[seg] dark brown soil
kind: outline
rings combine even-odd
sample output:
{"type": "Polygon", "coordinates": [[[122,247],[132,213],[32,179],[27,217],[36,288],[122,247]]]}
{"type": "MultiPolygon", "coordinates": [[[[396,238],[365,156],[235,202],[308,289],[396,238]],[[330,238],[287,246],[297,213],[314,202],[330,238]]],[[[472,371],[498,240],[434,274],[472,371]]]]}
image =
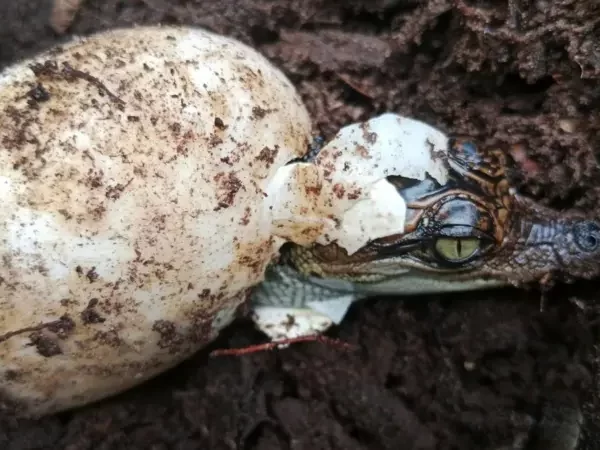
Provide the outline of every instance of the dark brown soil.
{"type": "MultiPolygon", "coordinates": [[[[510,290],[408,299],[371,300],[356,305],[343,325],[329,333],[359,346],[356,352],[315,343],[299,344],[285,350],[240,357],[209,358],[205,351],[175,370],[121,396],[85,409],[33,422],[0,417],[0,448],[10,450],[39,449],[348,449],[523,449],[548,403],[570,402],[579,397],[594,401],[588,390],[594,381],[592,368],[598,282],[559,286],[550,293],[547,311],[539,312],[539,292],[510,290]]],[[[179,0],[85,0],[68,33],[83,34],[118,25],[155,22],[196,24],[235,37],[258,48],[286,71],[301,91],[320,131],[327,139],[341,126],[388,110],[423,119],[450,132],[473,135],[483,143],[500,142],[524,145],[515,156],[520,164],[513,180],[524,193],[557,208],[578,208],[599,217],[600,179],[596,159],[600,153],[600,5],[597,0],[508,1],[456,0],[179,0]]],[[[60,40],[49,27],[50,0],[0,0],[0,66],[60,40]]],[[[214,347],[236,347],[264,341],[264,337],[242,322],[228,330],[214,347]]]]}

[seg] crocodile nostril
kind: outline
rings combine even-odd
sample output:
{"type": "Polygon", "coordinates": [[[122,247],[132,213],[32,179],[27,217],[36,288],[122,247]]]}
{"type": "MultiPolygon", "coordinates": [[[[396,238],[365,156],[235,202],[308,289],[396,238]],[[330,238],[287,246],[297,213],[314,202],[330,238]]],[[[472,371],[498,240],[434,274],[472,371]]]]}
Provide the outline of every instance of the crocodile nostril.
{"type": "Polygon", "coordinates": [[[585,246],[591,249],[595,249],[597,246],[597,238],[594,236],[588,236],[584,238],[584,242],[585,246]]]}
{"type": "Polygon", "coordinates": [[[580,248],[584,251],[591,252],[596,250],[600,244],[600,226],[596,222],[587,221],[576,224],[574,228],[574,233],[575,241],[580,248]]]}

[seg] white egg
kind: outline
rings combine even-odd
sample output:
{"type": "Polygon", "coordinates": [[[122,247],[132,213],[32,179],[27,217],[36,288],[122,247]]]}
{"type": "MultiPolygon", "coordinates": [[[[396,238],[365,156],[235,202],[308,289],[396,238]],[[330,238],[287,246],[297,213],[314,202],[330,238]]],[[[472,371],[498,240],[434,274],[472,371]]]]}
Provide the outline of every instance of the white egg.
{"type": "Polygon", "coordinates": [[[210,340],[233,319],[250,286],[262,281],[265,268],[284,241],[272,235],[270,211],[264,200],[274,173],[289,161],[305,153],[311,134],[310,118],[292,84],[260,54],[237,41],[197,29],[174,27],[144,27],[116,30],[73,41],[7,68],[0,76],[0,392],[0,396],[26,414],[43,414],[85,404],[124,390],[180,362],[210,340]]]}

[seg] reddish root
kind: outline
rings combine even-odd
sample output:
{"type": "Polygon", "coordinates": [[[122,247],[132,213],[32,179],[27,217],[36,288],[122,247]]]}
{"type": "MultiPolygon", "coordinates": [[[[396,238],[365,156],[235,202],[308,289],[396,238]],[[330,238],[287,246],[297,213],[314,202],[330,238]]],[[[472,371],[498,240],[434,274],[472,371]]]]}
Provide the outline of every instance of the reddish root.
{"type": "Polygon", "coordinates": [[[287,345],[305,342],[318,342],[345,350],[357,349],[356,346],[340,340],[326,337],[321,335],[311,335],[285,339],[283,339],[236,349],[219,349],[215,350],[210,353],[210,357],[221,356],[225,356],[229,355],[238,356],[265,351],[271,351],[276,349],[282,345],[287,345]]]}

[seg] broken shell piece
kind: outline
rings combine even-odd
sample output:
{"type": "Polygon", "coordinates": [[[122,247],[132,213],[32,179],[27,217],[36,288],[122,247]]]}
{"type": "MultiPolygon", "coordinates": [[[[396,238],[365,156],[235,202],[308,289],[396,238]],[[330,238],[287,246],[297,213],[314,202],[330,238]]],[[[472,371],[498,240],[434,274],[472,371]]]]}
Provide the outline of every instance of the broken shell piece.
{"type": "MultiPolygon", "coordinates": [[[[325,315],[309,309],[300,309],[272,307],[263,307],[254,310],[253,319],[258,328],[266,334],[271,340],[276,341],[291,339],[298,337],[315,335],[320,334],[328,329],[334,323],[331,319],[325,315]]],[[[285,344],[280,347],[285,347],[285,344]]]]}
{"type": "MultiPolygon", "coordinates": [[[[252,317],[256,326],[274,342],[291,340],[295,338],[311,336],[322,334],[332,326],[340,324],[355,299],[354,295],[341,295],[322,301],[306,301],[306,308],[298,308],[282,306],[262,306],[254,308],[252,317]]],[[[286,348],[288,344],[281,344],[278,348],[286,348]]]]}
{"type": "Polygon", "coordinates": [[[428,174],[443,186],[447,181],[446,157],[449,138],[441,131],[425,123],[390,113],[386,113],[370,120],[345,127],[325,146],[315,159],[315,165],[321,169],[327,182],[323,187],[329,191],[324,194],[327,198],[336,198],[333,215],[341,218],[341,223],[333,229],[326,232],[316,241],[320,244],[325,245],[334,241],[351,255],[371,240],[403,232],[406,209],[403,199],[385,179],[393,175],[423,181],[428,174]],[[361,205],[360,201],[367,201],[368,205],[361,205]]]}
{"type": "MultiPolygon", "coordinates": [[[[428,174],[441,184],[445,184],[447,180],[446,154],[448,145],[448,137],[438,129],[419,121],[388,113],[363,122],[346,126],[324,147],[312,163],[300,163],[289,165],[276,174],[267,192],[270,198],[268,202],[275,227],[290,230],[290,224],[294,222],[305,234],[309,228],[310,234],[304,236],[307,245],[315,240],[323,245],[335,242],[352,254],[371,240],[404,232],[406,206],[404,200],[385,178],[393,175],[423,181],[428,174]]],[[[301,242],[303,237],[298,234],[285,235],[275,229],[275,233],[286,239],[301,242]]]]}

